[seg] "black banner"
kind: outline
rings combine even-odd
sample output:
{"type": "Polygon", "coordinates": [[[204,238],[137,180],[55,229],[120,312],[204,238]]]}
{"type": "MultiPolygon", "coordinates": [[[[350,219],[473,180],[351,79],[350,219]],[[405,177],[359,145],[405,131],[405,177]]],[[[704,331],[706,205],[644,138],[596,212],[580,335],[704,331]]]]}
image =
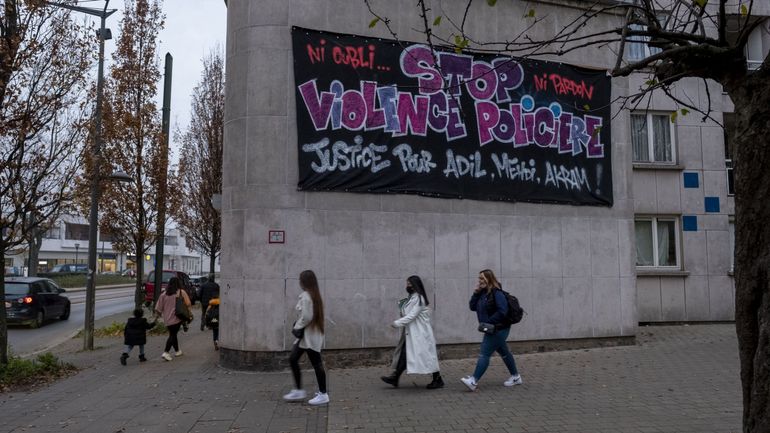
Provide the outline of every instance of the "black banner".
{"type": "Polygon", "coordinates": [[[613,202],[610,135],[610,79],[605,72],[585,69],[564,64],[442,49],[433,52],[425,45],[330,33],[294,27],[292,31],[299,154],[299,190],[328,190],[379,193],[412,193],[426,196],[491,200],[542,202],[611,206],[613,202]]]}

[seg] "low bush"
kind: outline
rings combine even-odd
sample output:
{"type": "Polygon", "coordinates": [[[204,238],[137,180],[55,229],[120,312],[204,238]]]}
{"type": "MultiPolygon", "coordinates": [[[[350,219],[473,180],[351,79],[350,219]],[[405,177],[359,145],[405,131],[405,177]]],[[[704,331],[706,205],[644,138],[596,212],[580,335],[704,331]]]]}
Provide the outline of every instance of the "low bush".
{"type": "MultiPolygon", "coordinates": [[[[50,279],[54,280],[57,284],[63,288],[69,288],[86,287],[87,275],[83,274],[69,274],[57,275],[56,273],[47,274],[50,279]]],[[[135,283],[135,279],[118,275],[96,275],[96,286],[124,284],[130,284],[135,283]]]]}
{"type": "MultiPolygon", "coordinates": [[[[94,330],[94,337],[98,337],[102,338],[109,337],[123,337],[124,333],[125,322],[112,322],[111,324],[104,327],[96,328],[94,330]]],[[[148,331],[148,335],[164,335],[167,333],[167,329],[161,321],[158,321],[155,327],[148,331]]],[[[82,330],[73,338],[83,338],[83,330],[82,330]]]]}
{"type": "Polygon", "coordinates": [[[48,384],[60,378],[66,377],[77,371],[77,368],[71,364],[60,361],[56,356],[47,352],[39,355],[34,359],[23,359],[15,356],[11,356],[7,365],[0,365],[0,392],[18,391],[48,384]]]}

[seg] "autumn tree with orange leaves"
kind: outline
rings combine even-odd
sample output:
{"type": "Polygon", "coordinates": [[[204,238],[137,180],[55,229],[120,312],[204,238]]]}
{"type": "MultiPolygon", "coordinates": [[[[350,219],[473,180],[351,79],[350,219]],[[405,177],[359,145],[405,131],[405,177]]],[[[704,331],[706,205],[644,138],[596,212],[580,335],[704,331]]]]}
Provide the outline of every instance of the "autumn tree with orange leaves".
{"type": "Polygon", "coordinates": [[[105,87],[103,162],[128,174],[133,179],[129,182],[111,182],[103,184],[101,204],[100,231],[111,233],[115,250],[136,255],[136,283],[135,302],[138,307],[143,302],[142,282],[144,274],[144,256],[155,240],[155,227],[158,210],[156,197],[167,187],[161,184],[166,167],[162,153],[161,121],[156,103],[157,85],[161,77],[157,52],[157,38],[165,20],[158,0],[126,0],[116,49],[105,87]]]}
{"type": "Polygon", "coordinates": [[[219,212],[213,207],[211,198],[215,194],[221,194],[222,186],[222,159],[225,98],[224,94],[225,82],[223,56],[217,51],[213,51],[203,59],[204,69],[199,82],[193,91],[191,107],[191,122],[185,131],[177,133],[178,140],[183,144],[178,171],[172,183],[178,191],[174,195],[180,198],[181,205],[173,207],[172,211],[181,231],[192,248],[209,256],[209,274],[214,275],[216,258],[221,250],[221,218],[219,212]]]}
{"type": "MultiPolygon", "coordinates": [[[[93,39],[83,26],[74,22],[69,12],[46,7],[39,1],[6,0],[1,7],[0,28],[0,262],[4,263],[6,254],[15,252],[26,243],[30,232],[42,229],[41,225],[51,220],[70,199],[87,132],[87,120],[89,106],[85,103],[88,86],[86,73],[93,59],[93,39]]],[[[4,303],[0,303],[0,365],[7,365],[8,359],[6,315],[4,303]]],[[[4,271],[0,276],[0,299],[5,297],[4,271]]]]}

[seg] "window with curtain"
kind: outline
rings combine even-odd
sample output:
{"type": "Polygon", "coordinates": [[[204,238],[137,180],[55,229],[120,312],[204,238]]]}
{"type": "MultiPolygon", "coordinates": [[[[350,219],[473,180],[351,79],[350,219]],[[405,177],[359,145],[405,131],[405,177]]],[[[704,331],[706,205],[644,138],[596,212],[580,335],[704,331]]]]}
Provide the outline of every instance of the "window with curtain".
{"type": "Polygon", "coordinates": [[[635,232],[637,256],[636,266],[640,267],[666,267],[673,268],[679,266],[677,222],[676,218],[665,218],[652,217],[648,218],[637,218],[635,221],[635,232]]]}
{"type": "Polygon", "coordinates": [[[675,158],[672,122],[670,113],[631,113],[631,140],[633,151],[633,161],[644,163],[675,163],[675,158]]]}
{"type": "MultiPolygon", "coordinates": [[[[650,56],[661,52],[662,50],[656,47],[651,47],[648,43],[650,37],[640,36],[629,36],[625,45],[625,56],[627,60],[636,61],[642,60],[650,56]]],[[[647,29],[647,25],[637,24],[629,24],[629,30],[643,31],[647,29]]],[[[667,14],[657,15],[658,22],[661,26],[665,27],[667,23],[667,14]]]]}
{"type": "Polygon", "coordinates": [[[750,70],[758,70],[765,58],[765,53],[763,48],[762,39],[763,26],[759,26],[751,32],[744,48],[744,53],[747,60],[747,68],[750,70]]]}

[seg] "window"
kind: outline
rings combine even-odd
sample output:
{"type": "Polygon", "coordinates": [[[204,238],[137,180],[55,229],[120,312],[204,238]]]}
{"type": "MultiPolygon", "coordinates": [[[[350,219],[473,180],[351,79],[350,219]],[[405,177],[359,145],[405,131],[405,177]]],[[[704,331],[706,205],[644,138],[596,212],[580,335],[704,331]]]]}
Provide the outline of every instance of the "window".
{"type": "MultiPolygon", "coordinates": [[[[647,42],[650,38],[643,36],[629,36],[626,45],[627,48],[626,53],[626,59],[636,61],[642,60],[650,56],[663,51],[659,48],[649,46],[647,42]]],[[[647,27],[640,24],[629,24],[629,30],[638,31],[644,31],[647,27]]]]}
{"type": "Polygon", "coordinates": [[[89,240],[89,226],[84,224],[79,224],[65,223],[65,239],[74,240],[89,240]]]}
{"type": "Polygon", "coordinates": [[[763,46],[762,36],[764,25],[760,25],[751,32],[744,48],[744,53],[747,60],[747,68],[751,71],[759,69],[765,57],[763,46]]]}
{"type": "Polygon", "coordinates": [[[57,224],[47,230],[44,234],[44,238],[49,239],[60,239],[60,226],[57,224]]]}
{"type": "Polygon", "coordinates": [[[166,236],[164,240],[164,244],[170,246],[178,246],[178,237],[176,236],[166,236]]]}
{"type": "Polygon", "coordinates": [[[637,256],[636,266],[641,267],[659,267],[678,268],[679,264],[678,227],[677,218],[672,217],[668,218],[660,217],[645,217],[635,219],[635,232],[637,256]]]}
{"type": "Polygon", "coordinates": [[[631,138],[633,150],[633,161],[644,163],[675,163],[675,147],[673,129],[670,114],[650,113],[631,113],[631,138]]]}
{"type": "Polygon", "coordinates": [[[734,133],[734,119],[732,114],[725,113],[723,121],[724,125],[723,132],[724,130],[725,156],[725,161],[727,180],[727,191],[728,195],[734,195],[734,181],[732,157],[734,151],[733,146],[732,137],[734,133]]]}
{"type": "Polygon", "coordinates": [[[734,216],[731,216],[729,222],[729,233],[730,263],[730,267],[729,269],[731,273],[734,271],[735,253],[735,225],[734,216]]]}

